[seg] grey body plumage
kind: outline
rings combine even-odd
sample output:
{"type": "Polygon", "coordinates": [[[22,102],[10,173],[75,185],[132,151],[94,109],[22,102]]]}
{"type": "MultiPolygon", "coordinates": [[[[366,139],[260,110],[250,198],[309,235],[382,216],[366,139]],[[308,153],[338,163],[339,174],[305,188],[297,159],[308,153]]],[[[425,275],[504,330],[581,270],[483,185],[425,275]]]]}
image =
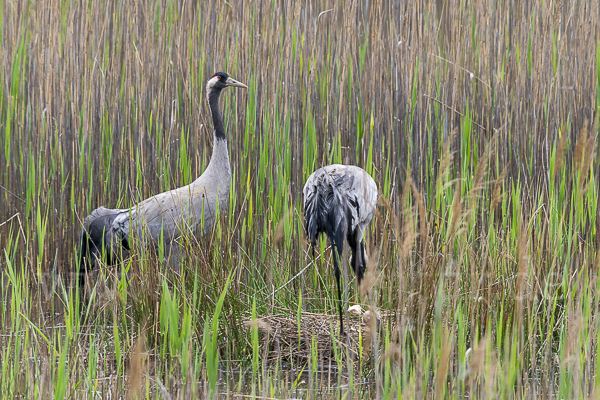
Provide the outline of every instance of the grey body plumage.
{"type": "Polygon", "coordinates": [[[303,190],[304,198],[304,206],[305,226],[308,237],[314,247],[320,233],[324,233],[333,246],[334,272],[337,281],[340,318],[340,333],[344,334],[343,325],[339,261],[343,253],[344,241],[348,242],[352,253],[351,264],[360,286],[365,271],[367,259],[365,252],[363,240],[364,234],[375,213],[378,195],[377,186],[371,176],[364,170],[355,166],[334,164],[318,169],[308,178],[303,190]]]}
{"type": "Polygon", "coordinates": [[[247,86],[231,78],[223,72],[217,72],[207,82],[207,98],[211,111],[214,127],[213,151],[210,162],[202,175],[189,185],[153,196],[127,209],[108,209],[101,206],[85,218],[80,235],[80,284],[84,283],[85,275],[87,271],[97,266],[101,260],[110,265],[120,258],[122,252],[130,249],[130,243],[132,239],[138,240],[145,245],[157,245],[161,239],[167,249],[177,259],[179,249],[176,240],[183,232],[189,232],[200,236],[211,230],[216,220],[217,213],[227,210],[231,181],[231,171],[228,154],[226,134],[218,103],[222,89],[230,86],[247,88],[247,86]]]}

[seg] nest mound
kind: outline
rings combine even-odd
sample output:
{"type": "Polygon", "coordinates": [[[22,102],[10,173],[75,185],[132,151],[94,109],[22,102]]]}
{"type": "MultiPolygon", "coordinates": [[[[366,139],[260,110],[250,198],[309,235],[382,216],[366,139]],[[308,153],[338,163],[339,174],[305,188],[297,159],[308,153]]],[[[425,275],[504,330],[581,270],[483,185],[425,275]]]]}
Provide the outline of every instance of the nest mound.
{"type": "MultiPolygon", "coordinates": [[[[258,327],[261,351],[270,363],[285,360],[300,362],[308,362],[313,356],[313,351],[317,355],[318,361],[321,365],[336,361],[336,352],[341,360],[348,356],[355,362],[359,357],[359,344],[362,338],[363,350],[367,344],[370,348],[371,329],[369,321],[361,316],[352,316],[344,319],[345,336],[339,336],[339,316],[335,315],[307,313],[302,313],[299,321],[295,318],[290,318],[290,314],[281,314],[266,316],[259,316],[255,321],[247,317],[243,319],[244,325],[249,329],[254,326],[258,327]]],[[[248,345],[253,346],[248,335],[248,345]]]]}

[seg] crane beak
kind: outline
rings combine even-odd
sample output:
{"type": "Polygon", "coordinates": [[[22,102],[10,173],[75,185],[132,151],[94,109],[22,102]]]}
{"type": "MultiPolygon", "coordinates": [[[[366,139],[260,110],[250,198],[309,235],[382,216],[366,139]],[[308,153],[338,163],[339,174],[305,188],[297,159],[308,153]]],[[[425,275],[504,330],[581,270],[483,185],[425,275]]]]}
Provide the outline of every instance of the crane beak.
{"type": "Polygon", "coordinates": [[[245,88],[247,89],[248,87],[244,84],[230,77],[229,77],[226,82],[227,86],[229,86],[245,88]]]}

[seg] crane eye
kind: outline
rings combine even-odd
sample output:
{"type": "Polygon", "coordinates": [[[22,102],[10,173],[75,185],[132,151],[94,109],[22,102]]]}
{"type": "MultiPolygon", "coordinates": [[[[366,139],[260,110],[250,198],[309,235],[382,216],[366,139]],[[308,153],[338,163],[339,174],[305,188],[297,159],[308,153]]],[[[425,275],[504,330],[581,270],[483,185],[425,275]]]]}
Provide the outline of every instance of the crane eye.
{"type": "Polygon", "coordinates": [[[217,76],[217,79],[221,80],[222,77],[221,76],[217,76]]]}

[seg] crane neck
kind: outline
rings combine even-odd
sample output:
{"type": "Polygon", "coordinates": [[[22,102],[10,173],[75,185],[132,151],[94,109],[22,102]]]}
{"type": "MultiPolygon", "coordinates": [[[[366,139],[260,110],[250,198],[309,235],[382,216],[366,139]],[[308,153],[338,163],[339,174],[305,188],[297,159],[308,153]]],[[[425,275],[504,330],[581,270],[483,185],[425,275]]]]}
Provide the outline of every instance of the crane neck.
{"type": "Polygon", "coordinates": [[[219,107],[219,98],[222,90],[217,88],[213,88],[207,95],[208,101],[212,116],[214,128],[214,135],[216,140],[226,140],[226,133],[224,127],[223,121],[219,107]]]}
{"type": "Polygon", "coordinates": [[[208,101],[212,116],[214,128],[214,136],[212,156],[205,172],[211,176],[212,182],[220,187],[221,194],[228,193],[230,184],[231,174],[227,145],[227,138],[221,113],[219,107],[219,99],[222,89],[212,88],[208,94],[208,101]]]}

